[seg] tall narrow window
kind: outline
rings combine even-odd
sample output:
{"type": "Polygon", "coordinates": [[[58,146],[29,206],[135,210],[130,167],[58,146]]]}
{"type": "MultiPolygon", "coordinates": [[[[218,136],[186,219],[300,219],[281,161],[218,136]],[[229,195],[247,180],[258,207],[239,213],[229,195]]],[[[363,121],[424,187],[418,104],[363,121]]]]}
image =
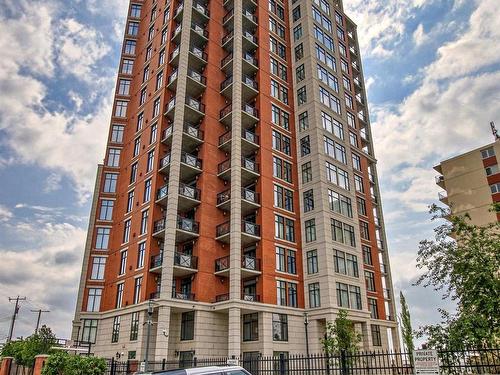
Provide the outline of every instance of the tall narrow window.
{"type": "Polygon", "coordinates": [[[141,296],[142,278],[143,277],[139,277],[135,279],[134,290],[134,297],[133,302],[134,304],[138,304],[140,302],[141,296]]]}

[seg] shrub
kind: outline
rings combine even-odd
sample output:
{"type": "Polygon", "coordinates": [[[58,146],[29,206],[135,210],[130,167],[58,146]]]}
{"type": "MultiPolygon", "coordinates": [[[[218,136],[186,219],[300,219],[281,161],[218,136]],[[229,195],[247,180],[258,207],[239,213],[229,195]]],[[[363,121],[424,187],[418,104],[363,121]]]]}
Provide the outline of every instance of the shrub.
{"type": "Polygon", "coordinates": [[[59,352],[50,356],[47,361],[42,372],[42,375],[103,375],[106,373],[107,367],[105,360],[101,358],[70,355],[65,352],[59,352]]]}

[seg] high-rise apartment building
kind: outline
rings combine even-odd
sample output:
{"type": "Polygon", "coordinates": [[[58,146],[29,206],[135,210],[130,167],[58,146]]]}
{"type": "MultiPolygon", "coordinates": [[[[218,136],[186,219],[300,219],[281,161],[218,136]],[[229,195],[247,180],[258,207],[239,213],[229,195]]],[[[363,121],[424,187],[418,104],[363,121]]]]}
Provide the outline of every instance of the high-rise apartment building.
{"type": "Polygon", "coordinates": [[[398,346],[394,300],[363,77],[355,24],[344,14],[341,0],[166,0],[132,0],[129,9],[105,160],[99,165],[72,338],[93,342],[93,353],[109,357],[118,352],[129,358],[145,358],[148,303],[153,300],[153,324],[149,341],[150,358],[182,358],[233,355],[249,358],[258,354],[305,353],[306,345],[304,319],[307,312],[310,352],[319,352],[327,321],[334,320],[340,308],[346,309],[362,335],[364,349],[398,346]]]}
{"type": "Polygon", "coordinates": [[[453,215],[460,215],[469,214],[471,220],[470,223],[482,226],[500,220],[500,214],[491,211],[492,204],[500,201],[500,173],[497,156],[500,155],[500,140],[493,143],[457,156],[442,162],[434,168],[439,174],[436,178],[436,184],[446,191],[439,193],[439,200],[449,206],[453,215]]]}

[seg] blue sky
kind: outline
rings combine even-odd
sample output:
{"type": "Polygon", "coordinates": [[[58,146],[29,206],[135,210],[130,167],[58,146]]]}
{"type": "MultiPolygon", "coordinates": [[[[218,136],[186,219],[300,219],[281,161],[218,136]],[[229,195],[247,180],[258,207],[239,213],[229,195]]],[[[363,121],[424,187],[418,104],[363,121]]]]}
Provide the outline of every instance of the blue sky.
{"type": "MultiPolygon", "coordinates": [[[[7,336],[9,319],[13,306],[8,303],[7,296],[26,295],[29,300],[21,306],[16,336],[31,334],[36,320],[30,309],[41,308],[52,310],[41,320],[53,327],[59,337],[69,337],[86,231],[89,205],[97,164],[103,157],[127,2],[123,0],[3,0],[0,10],[0,93],[0,341],[7,336]]],[[[492,120],[500,121],[500,13],[496,0],[344,0],[347,12],[357,24],[369,97],[374,138],[395,287],[407,295],[416,327],[440,319],[435,308],[450,305],[431,290],[411,286],[420,273],[414,266],[418,241],[432,235],[432,227],[426,207],[435,201],[439,188],[435,186],[433,165],[450,156],[492,141],[488,123],[492,120]]]]}

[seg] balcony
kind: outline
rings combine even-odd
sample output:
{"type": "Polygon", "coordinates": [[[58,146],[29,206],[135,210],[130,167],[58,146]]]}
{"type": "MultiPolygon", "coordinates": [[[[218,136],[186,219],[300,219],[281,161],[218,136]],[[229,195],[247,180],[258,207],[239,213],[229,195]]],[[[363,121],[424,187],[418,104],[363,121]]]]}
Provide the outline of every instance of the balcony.
{"type": "Polygon", "coordinates": [[[226,181],[230,181],[231,177],[231,161],[232,160],[228,159],[218,165],[218,177],[226,181]]]}
{"type": "Polygon", "coordinates": [[[203,45],[208,42],[209,34],[207,30],[205,29],[205,25],[200,25],[193,22],[191,25],[192,37],[193,42],[199,46],[199,45],[203,45]]]}
{"type": "MultiPolygon", "coordinates": [[[[242,203],[241,212],[243,216],[247,215],[257,210],[260,206],[260,195],[256,192],[242,187],[241,191],[241,195],[242,203]]],[[[230,211],[231,194],[231,190],[229,189],[222,192],[217,195],[217,208],[221,209],[225,211],[230,211]]]]}
{"type": "Polygon", "coordinates": [[[244,301],[249,302],[260,302],[260,296],[256,294],[244,293],[242,293],[242,297],[240,298],[244,301]]]}
{"type": "Polygon", "coordinates": [[[184,277],[191,274],[198,272],[197,267],[197,261],[198,261],[197,257],[191,255],[185,254],[178,252],[174,252],[174,262],[173,273],[174,277],[184,277]]]}
{"type": "Polygon", "coordinates": [[[247,52],[255,51],[258,47],[258,38],[250,32],[248,31],[244,31],[243,34],[243,50],[247,52]]]}
{"type": "Polygon", "coordinates": [[[174,118],[175,108],[176,102],[176,98],[174,95],[167,104],[165,112],[165,116],[166,116],[171,120],[175,119],[174,118]]]}
{"type": "Polygon", "coordinates": [[[230,222],[228,221],[218,225],[216,228],[216,240],[228,244],[230,241],[230,222]]]}
{"type": "Polygon", "coordinates": [[[234,25],[234,20],[233,22],[234,16],[234,8],[231,8],[224,16],[222,21],[223,23],[223,27],[228,31],[233,31],[234,25]]]}
{"type": "Polygon", "coordinates": [[[199,236],[199,223],[192,219],[184,218],[178,216],[176,226],[177,231],[176,232],[176,242],[179,243],[185,242],[189,240],[193,240],[199,236]]]}
{"type": "Polygon", "coordinates": [[[173,125],[169,125],[168,127],[164,129],[162,133],[161,142],[166,145],[170,145],[172,140],[173,132],[173,125]]]}
{"type": "Polygon", "coordinates": [[[356,94],[356,99],[358,106],[362,106],[365,107],[365,101],[362,96],[361,93],[357,93],[359,94],[356,94]]]}
{"type": "Polygon", "coordinates": [[[182,15],[184,10],[184,4],[185,3],[181,2],[174,11],[173,16],[174,20],[175,20],[179,23],[181,23],[182,19],[182,15]]]}
{"type": "Polygon", "coordinates": [[[257,224],[250,222],[246,221],[242,221],[242,236],[241,240],[242,246],[245,246],[256,243],[256,242],[260,241],[260,226],[257,224]]]}
{"type": "Polygon", "coordinates": [[[227,74],[231,73],[233,68],[232,67],[233,58],[233,54],[232,52],[227,55],[221,60],[221,70],[222,70],[227,74]]]}
{"type": "Polygon", "coordinates": [[[448,205],[448,199],[447,192],[443,191],[444,192],[439,192],[438,195],[439,200],[443,203],[447,205],[448,205]]]}
{"type": "Polygon", "coordinates": [[[207,8],[206,4],[202,4],[201,2],[195,1],[193,3],[193,8],[194,12],[192,13],[192,17],[197,23],[201,23],[206,22],[209,20],[210,16],[209,10],[207,8]]]}
{"type": "Polygon", "coordinates": [[[202,120],[205,115],[205,105],[201,101],[196,99],[192,97],[186,97],[186,101],[185,103],[186,107],[185,116],[185,120],[191,123],[198,123],[202,120]]]}
{"type": "Polygon", "coordinates": [[[194,177],[202,172],[202,160],[197,157],[197,156],[190,154],[186,152],[181,152],[181,180],[192,180],[194,177]]]}
{"type": "Polygon", "coordinates": [[[356,57],[358,56],[357,50],[352,46],[349,49],[352,56],[353,54],[355,58],[356,57]]]}
{"type": "Polygon", "coordinates": [[[260,176],[259,169],[259,165],[256,161],[243,157],[242,156],[241,163],[242,170],[241,173],[241,177],[242,185],[246,185],[254,181],[260,176]]]}
{"type": "Polygon", "coordinates": [[[353,80],[355,87],[356,88],[360,90],[362,90],[362,86],[361,82],[359,78],[359,76],[358,76],[353,79],[353,80]]]}
{"type": "Polygon", "coordinates": [[[246,102],[247,102],[254,98],[258,95],[259,92],[258,85],[257,81],[253,78],[247,75],[243,75],[242,80],[243,83],[242,88],[242,100],[246,102]]]}
{"type": "Polygon", "coordinates": [[[246,128],[252,127],[257,124],[259,120],[259,116],[258,111],[255,107],[249,104],[243,104],[242,107],[242,126],[246,128]]]}
{"type": "Polygon", "coordinates": [[[221,83],[220,88],[220,94],[231,100],[232,96],[233,81],[233,77],[231,76],[230,76],[227,78],[221,83]]]}
{"type": "MultiPolygon", "coordinates": [[[[241,261],[241,274],[242,278],[252,277],[261,274],[260,263],[260,259],[244,255],[243,254],[241,261]]],[[[219,276],[229,277],[230,263],[230,257],[226,256],[215,260],[215,274],[219,276]]]]}
{"type": "Polygon", "coordinates": [[[252,54],[245,52],[243,52],[243,59],[242,70],[243,74],[250,75],[254,75],[258,70],[258,61],[252,54]]]}
{"type": "Polygon", "coordinates": [[[231,115],[232,111],[232,104],[230,103],[220,111],[220,116],[219,121],[223,124],[229,127],[231,127],[232,121],[231,115]]]}
{"type": "Polygon", "coordinates": [[[358,73],[361,73],[360,67],[359,66],[357,62],[358,61],[353,60],[351,65],[354,70],[358,73]]]}
{"type": "Polygon", "coordinates": [[[437,175],[439,176],[435,176],[435,181],[437,185],[444,189],[445,189],[444,176],[442,175],[437,175]]]}
{"type": "Polygon", "coordinates": [[[218,295],[215,298],[215,303],[227,301],[231,298],[230,297],[229,293],[224,294],[218,295]]]}
{"type": "Polygon", "coordinates": [[[232,52],[233,50],[234,31],[232,30],[228,32],[222,37],[221,44],[224,49],[229,52],[232,52]]]}
{"type": "Polygon", "coordinates": [[[178,45],[180,43],[182,27],[182,24],[178,24],[172,32],[171,36],[171,40],[176,44],[178,45]]]}
{"type": "Polygon", "coordinates": [[[171,160],[171,155],[172,154],[168,153],[161,159],[160,160],[159,173],[168,174],[170,168],[171,160]]]}
{"type": "Polygon", "coordinates": [[[172,91],[175,91],[177,86],[178,73],[178,69],[175,69],[170,75],[167,80],[167,88],[172,91]]]}
{"type": "Polygon", "coordinates": [[[170,64],[172,64],[172,66],[177,67],[180,53],[180,46],[177,46],[172,52],[170,55],[169,60],[170,64]]]}
{"type": "Polygon", "coordinates": [[[204,137],[204,132],[199,129],[199,127],[185,121],[183,128],[183,148],[188,149],[193,149],[197,147],[203,143],[204,137]]]}
{"type": "Polygon", "coordinates": [[[360,132],[360,136],[362,144],[362,146],[368,145],[369,143],[369,138],[367,133],[365,129],[362,129],[360,132]]]}
{"type": "MultiPolygon", "coordinates": [[[[256,134],[249,130],[243,129],[241,135],[241,149],[243,154],[248,154],[255,151],[259,148],[259,138],[256,134]]],[[[230,130],[219,137],[219,148],[224,151],[229,153],[231,151],[232,135],[232,131],[230,130]]]]}
{"type": "Polygon", "coordinates": [[[384,242],[382,240],[378,239],[377,241],[377,245],[379,250],[382,251],[385,249],[384,242]]]}
{"type": "Polygon", "coordinates": [[[199,71],[202,71],[205,66],[206,66],[208,61],[208,57],[207,53],[205,53],[203,49],[192,45],[189,51],[189,66],[199,71]]]}
{"type": "Polygon", "coordinates": [[[383,291],[383,295],[386,300],[391,300],[391,290],[386,288],[384,288],[383,291]]]}
{"type": "Polygon", "coordinates": [[[166,222],[165,218],[161,218],[163,219],[158,220],[153,223],[153,232],[152,236],[156,238],[164,238],[165,231],[166,227],[166,222]]]}
{"type": "Polygon", "coordinates": [[[162,270],[163,258],[163,254],[159,254],[155,256],[153,256],[151,257],[150,266],[150,272],[158,274],[161,274],[162,270]]]}
{"type": "Polygon", "coordinates": [[[195,187],[191,186],[181,183],[179,186],[179,194],[178,209],[184,212],[188,211],[192,209],[200,204],[201,190],[195,187]]]}
{"type": "Polygon", "coordinates": [[[257,28],[258,24],[258,18],[250,10],[246,9],[244,9],[242,13],[243,15],[243,28],[247,30],[253,28],[253,29],[257,28]]]}
{"type": "Polygon", "coordinates": [[[187,75],[188,79],[186,83],[187,85],[187,94],[197,97],[203,92],[205,91],[206,87],[206,77],[200,73],[194,70],[189,69],[187,75]]]}
{"type": "Polygon", "coordinates": [[[157,190],[156,199],[156,203],[166,208],[168,200],[168,184],[166,184],[157,190]]]}
{"type": "Polygon", "coordinates": [[[160,297],[160,291],[158,291],[150,293],[150,299],[159,299],[160,297]]]}
{"type": "Polygon", "coordinates": [[[380,264],[380,269],[383,274],[388,274],[388,269],[387,265],[386,265],[383,263],[380,264]]]}
{"type": "Polygon", "coordinates": [[[195,301],[195,294],[191,293],[186,293],[182,292],[172,291],[172,298],[174,299],[188,301],[195,301]]]}

